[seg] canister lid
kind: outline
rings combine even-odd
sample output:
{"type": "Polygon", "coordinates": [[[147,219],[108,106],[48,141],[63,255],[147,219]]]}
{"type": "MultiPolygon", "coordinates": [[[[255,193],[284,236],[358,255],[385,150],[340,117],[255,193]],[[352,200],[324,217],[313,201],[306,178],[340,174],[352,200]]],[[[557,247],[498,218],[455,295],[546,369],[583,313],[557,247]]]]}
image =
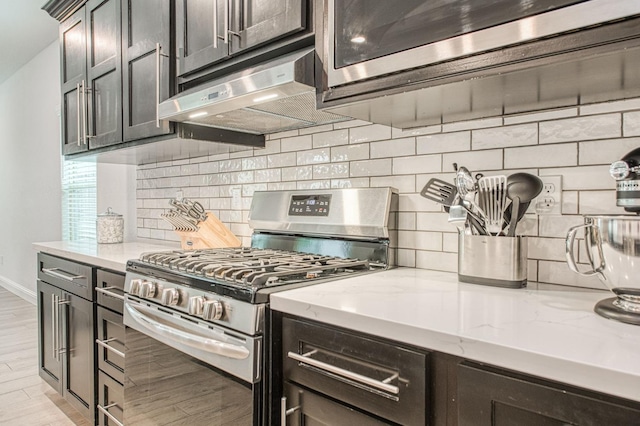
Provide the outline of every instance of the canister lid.
{"type": "Polygon", "coordinates": [[[118,217],[122,217],[122,215],[114,212],[113,211],[111,207],[108,207],[107,211],[103,213],[98,214],[97,216],[100,217],[114,218],[118,217]]]}

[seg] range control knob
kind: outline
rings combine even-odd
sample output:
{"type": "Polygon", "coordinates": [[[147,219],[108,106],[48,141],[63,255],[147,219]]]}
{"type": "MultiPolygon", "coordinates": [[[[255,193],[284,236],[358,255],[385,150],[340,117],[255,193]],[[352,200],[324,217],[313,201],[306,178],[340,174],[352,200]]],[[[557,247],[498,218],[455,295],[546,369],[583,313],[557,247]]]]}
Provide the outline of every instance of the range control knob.
{"type": "Polygon", "coordinates": [[[151,298],[155,296],[156,286],[156,284],[152,282],[148,281],[143,281],[139,286],[137,294],[139,297],[146,298],[151,298]]]}
{"type": "Polygon", "coordinates": [[[140,286],[143,281],[142,279],[132,279],[130,282],[129,293],[132,294],[138,294],[140,286]]]}
{"type": "Polygon", "coordinates": [[[221,318],[223,313],[223,306],[221,302],[217,300],[206,300],[204,303],[202,317],[206,320],[217,320],[221,318]]]}
{"type": "Polygon", "coordinates": [[[174,306],[178,304],[180,295],[178,290],[175,288],[166,288],[162,290],[161,303],[166,306],[174,306]]]}
{"type": "Polygon", "coordinates": [[[189,314],[194,315],[202,316],[203,314],[203,309],[204,303],[206,299],[202,296],[194,296],[189,298],[188,306],[188,310],[189,314]]]}

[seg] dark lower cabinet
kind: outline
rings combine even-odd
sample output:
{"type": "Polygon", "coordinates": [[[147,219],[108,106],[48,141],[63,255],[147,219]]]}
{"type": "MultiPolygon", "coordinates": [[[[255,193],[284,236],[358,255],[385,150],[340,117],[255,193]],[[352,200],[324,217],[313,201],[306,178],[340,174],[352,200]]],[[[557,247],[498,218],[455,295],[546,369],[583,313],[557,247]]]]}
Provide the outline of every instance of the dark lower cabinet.
{"type": "Polygon", "coordinates": [[[123,385],[101,371],[98,371],[98,398],[96,407],[98,420],[97,424],[101,426],[122,426],[123,422],[124,392],[123,385]]]}
{"type": "Polygon", "coordinates": [[[88,419],[94,420],[94,375],[95,371],[94,354],[93,303],[71,293],[39,280],[37,285],[38,295],[39,329],[39,375],[55,389],[75,408],[88,419]]]}
{"type": "Polygon", "coordinates": [[[640,404],[556,383],[551,383],[530,377],[514,374],[464,361],[458,368],[458,425],[463,426],[560,426],[564,425],[587,426],[620,425],[640,425],[640,404]]]}

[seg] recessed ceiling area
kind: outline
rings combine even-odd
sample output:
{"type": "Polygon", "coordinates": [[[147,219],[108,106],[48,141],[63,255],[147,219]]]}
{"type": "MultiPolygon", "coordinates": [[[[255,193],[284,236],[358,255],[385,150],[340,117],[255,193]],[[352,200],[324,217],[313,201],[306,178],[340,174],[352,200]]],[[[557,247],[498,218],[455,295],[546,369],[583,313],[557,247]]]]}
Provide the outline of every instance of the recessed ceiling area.
{"type": "Polygon", "coordinates": [[[4,82],[34,57],[58,38],[58,22],[41,9],[47,0],[0,0],[0,10],[4,11],[0,15],[0,62],[0,85],[4,82]]]}

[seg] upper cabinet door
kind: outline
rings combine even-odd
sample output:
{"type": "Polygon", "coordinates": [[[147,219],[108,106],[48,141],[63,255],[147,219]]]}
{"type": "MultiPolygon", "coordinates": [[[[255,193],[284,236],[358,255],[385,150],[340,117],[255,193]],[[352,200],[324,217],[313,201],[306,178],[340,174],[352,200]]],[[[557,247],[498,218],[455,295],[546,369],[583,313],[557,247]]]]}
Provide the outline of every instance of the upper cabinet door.
{"type": "Polygon", "coordinates": [[[229,36],[229,0],[178,0],[176,3],[177,29],[176,33],[178,49],[178,75],[184,75],[212,64],[228,56],[229,36]]]}
{"type": "Polygon", "coordinates": [[[122,139],[122,99],[121,66],[121,13],[120,0],[91,0],[86,4],[87,30],[87,81],[86,94],[88,109],[87,117],[82,119],[83,124],[82,128],[89,140],[89,148],[95,148],[120,143],[122,139]]]}
{"type": "Polygon", "coordinates": [[[129,141],[171,133],[173,128],[168,121],[158,121],[157,116],[157,104],[167,99],[174,93],[175,59],[170,41],[170,30],[171,2],[152,0],[123,0],[122,27],[122,52],[124,97],[123,112],[124,140],[129,141]]]}
{"type": "Polygon", "coordinates": [[[82,95],[82,86],[86,84],[86,60],[87,56],[86,43],[86,28],[84,8],[82,8],[62,23],[59,30],[61,62],[61,93],[62,97],[61,120],[62,150],[63,154],[69,154],[88,150],[88,145],[82,131],[82,118],[86,115],[86,110],[82,95]]]}
{"type": "Polygon", "coordinates": [[[306,29],[304,0],[219,0],[229,2],[231,6],[229,9],[231,26],[229,34],[230,40],[230,53],[234,53],[257,46],[264,43],[306,29]]]}

